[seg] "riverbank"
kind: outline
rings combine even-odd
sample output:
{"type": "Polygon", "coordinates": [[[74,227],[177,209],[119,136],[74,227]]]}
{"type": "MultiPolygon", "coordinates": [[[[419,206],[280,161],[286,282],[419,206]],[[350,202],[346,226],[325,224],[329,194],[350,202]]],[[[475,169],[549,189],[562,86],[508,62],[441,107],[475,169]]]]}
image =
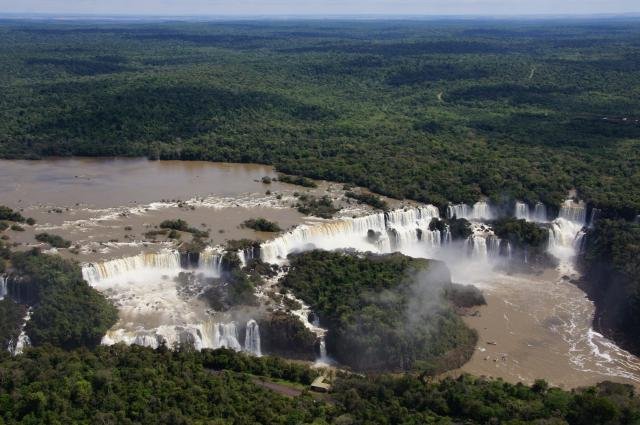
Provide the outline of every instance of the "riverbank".
{"type": "Polygon", "coordinates": [[[537,378],[545,379],[552,385],[567,389],[592,385],[605,380],[630,384],[640,387],[640,363],[636,357],[620,348],[591,328],[595,309],[593,304],[579,288],[565,279],[556,270],[549,270],[538,276],[504,276],[495,278],[490,284],[481,286],[488,304],[475,309],[464,317],[466,324],[478,332],[479,341],[471,360],[459,369],[449,372],[447,376],[454,376],[461,372],[501,379],[512,383],[521,382],[532,385],[537,378]]]}

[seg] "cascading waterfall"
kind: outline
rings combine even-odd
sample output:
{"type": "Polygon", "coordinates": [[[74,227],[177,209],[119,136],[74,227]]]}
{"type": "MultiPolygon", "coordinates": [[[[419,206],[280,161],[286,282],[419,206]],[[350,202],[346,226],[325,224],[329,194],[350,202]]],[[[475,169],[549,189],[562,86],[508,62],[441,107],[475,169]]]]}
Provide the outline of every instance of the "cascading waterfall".
{"type": "Polygon", "coordinates": [[[263,243],[260,247],[260,255],[264,261],[274,263],[284,260],[289,253],[316,248],[331,250],[345,248],[353,248],[365,251],[384,253],[399,251],[416,243],[423,243],[433,247],[440,246],[443,240],[450,241],[451,237],[447,229],[444,237],[437,231],[429,231],[429,225],[433,218],[440,218],[436,207],[428,205],[426,206],[397,210],[384,213],[378,213],[356,218],[344,218],[315,225],[302,225],[272,240],[263,243]]]}
{"type": "Polygon", "coordinates": [[[484,201],[478,201],[471,207],[466,204],[452,204],[447,207],[447,214],[448,218],[464,218],[468,220],[491,220],[496,216],[488,202],[484,201]]]}
{"type": "Polygon", "coordinates": [[[443,244],[446,245],[451,243],[452,241],[452,235],[450,230],[450,226],[447,224],[445,227],[445,229],[443,237],[443,244]]]}
{"type": "MultiPolygon", "coordinates": [[[[104,280],[110,279],[130,273],[139,272],[143,270],[163,270],[169,272],[173,272],[188,269],[181,259],[181,254],[176,250],[165,250],[157,253],[143,253],[133,256],[99,262],[89,263],[82,267],[83,278],[92,285],[94,285],[104,280]]],[[[222,260],[223,254],[220,249],[208,248],[199,253],[197,260],[197,270],[215,276],[221,276],[222,260]]]]}
{"type": "Polygon", "coordinates": [[[219,348],[224,347],[232,349],[236,351],[241,351],[242,347],[238,340],[238,333],[235,321],[228,323],[221,323],[217,324],[214,328],[214,343],[212,348],[219,348]]]}
{"type": "Polygon", "coordinates": [[[466,204],[452,204],[447,207],[447,218],[466,218],[471,215],[469,206],[466,204]]]}
{"type": "Polygon", "coordinates": [[[562,205],[559,212],[559,218],[562,218],[572,222],[578,223],[582,225],[586,224],[586,204],[582,201],[574,201],[571,199],[567,199],[562,205]]]}
{"type": "Polygon", "coordinates": [[[252,319],[247,322],[246,327],[245,338],[244,351],[248,352],[256,356],[261,357],[261,345],[259,329],[258,323],[252,319]]]}
{"type": "Polygon", "coordinates": [[[483,259],[488,257],[488,251],[485,237],[478,235],[472,235],[466,240],[467,246],[467,250],[470,256],[474,258],[479,258],[483,259]]]}
{"type": "Polygon", "coordinates": [[[531,221],[538,222],[547,222],[548,220],[547,210],[545,205],[541,202],[537,202],[534,207],[534,209],[533,216],[531,221]]]}
{"type": "Polygon", "coordinates": [[[8,294],[8,277],[4,275],[0,275],[0,300],[4,299],[8,294]]]}
{"type": "Polygon", "coordinates": [[[20,330],[20,334],[15,341],[10,341],[7,348],[10,353],[15,356],[23,353],[24,349],[25,348],[31,345],[30,339],[26,333],[25,329],[28,321],[30,320],[32,312],[32,308],[28,308],[27,312],[20,330]]]}
{"type": "Polygon", "coordinates": [[[520,201],[516,201],[514,209],[514,216],[518,219],[522,219],[533,222],[541,222],[539,223],[547,222],[547,216],[546,207],[542,202],[537,202],[533,208],[531,208],[525,203],[520,201]]]}
{"type": "MultiPolygon", "coordinates": [[[[439,217],[437,207],[429,206],[403,209],[382,213],[378,213],[356,218],[344,218],[315,225],[302,225],[274,239],[263,243],[260,248],[262,261],[273,263],[284,261],[289,253],[315,249],[325,249],[329,250],[351,248],[363,251],[370,251],[378,253],[405,252],[415,247],[422,247],[428,249],[438,249],[452,242],[452,236],[448,225],[442,232],[438,230],[428,230],[431,219],[439,217]]],[[[480,223],[472,223],[473,234],[466,242],[468,251],[472,257],[481,258],[500,255],[500,239],[495,236],[489,227],[480,223]]],[[[479,202],[478,214],[487,216],[488,205],[484,202],[479,202]]]]}
{"type": "Polygon", "coordinates": [[[518,201],[515,203],[514,214],[515,218],[519,219],[523,219],[529,221],[530,219],[530,214],[529,207],[526,203],[518,201]]]}
{"type": "Polygon", "coordinates": [[[490,257],[498,257],[502,254],[501,249],[502,240],[496,236],[491,229],[484,225],[483,226],[473,222],[472,227],[473,234],[466,240],[467,253],[471,258],[480,259],[486,259],[490,257]]]}
{"type": "Polygon", "coordinates": [[[180,253],[175,250],[164,250],[158,253],[143,253],[133,256],[88,264],[82,267],[83,278],[92,285],[98,283],[99,281],[113,278],[117,276],[143,269],[162,269],[169,270],[181,269],[181,264],[180,253]]]}
{"type": "Polygon", "coordinates": [[[220,276],[222,272],[222,262],[223,254],[220,250],[208,247],[200,253],[199,260],[198,268],[201,270],[210,271],[216,276],[220,276]]]}
{"type": "MultiPolygon", "coordinates": [[[[452,242],[452,236],[448,225],[442,230],[428,230],[432,219],[439,218],[438,208],[430,205],[396,210],[354,218],[343,218],[312,225],[302,225],[262,244],[259,250],[253,248],[237,253],[244,264],[257,254],[266,262],[275,263],[283,261],[289,253],[317,248],[330,250],[347,248],[384,253],[400,251],[413,255],[420,249],[418,256],[427,255],[431,258],[434,251],[452,242]]],[[[239,331],[235,322],[224,323],[209,321],[199,323],[184,315],[181,326],[174,320],[171,325],[152,325],[148,330],[142,326],[111,330],[102,342],[108,345],[120,341],[127,343],[156,347],[163,343],[169,346],[190,343],[197,349],[226,347],[238,351],[242,350],[261,356],[260,337],[258,323],[252,319],[246,323],[243,345],[239,340],[239,331]]],[[[129,277],[138,276],[140,271],[152,269],[155,274],[148,276],[176,275],[185,267],[192,268],[197,258],[197,270],[207,271],[219,276],[221,272],[223,251],[217,248],[207,248],[185,264],[180,262],[180,252],[171,250],[90,264],[83,268],[83,276],[92,284],[130,273],[129,277]]],[[[481,201],[470,207],[463,204],[449,206],[448,215],[472,219],[472,234],[464,244],[471,257],[482,260],[498,257],[511,257],[512,248],[508,241],[503,241],[494,234],[490,227],[477,221],[495,217],[486,201],[481,201]]],[[[549,251],[579,244],[580,230],[584,224],[586,212],[583,203],[568,201],[561,208],[560,217],[550,224],[549,251]]],[[[541,203],[532,209],[523,203],[516,207],[516,214],[534,221],[546,220],[546,209],[541,203]]],[[[315,329],[321,351],[320,362],[327,359],[323,330],[318,324],[304,324],[315,329]]],[[[182,317],[180,312],[184,310],[178,302],[166,317],[182,317]]],[[[0,281],[0,296],[6,289],[6,278],[0,281]]],[[[154,305],[149,314],[156,315],[158,310],[154,305]]],[[[308,312],[300,312],[308,322],[308,312]]],[[[173,281],[165,279],[165,285],[170,286],[173,281]]]]}
{"type": "Polygon", "coordinates": [[[561,207],[559,215],[551,224],[549,230],[549,251],[558,258],[563,259],[567,259],[572,257],[580,250],[584,234],[583,228],[586,223],[586,207],[583,201],[575,202],[570,199],[565,201],[561,207]]]}
{"type": "Polygon", "coordinates": [[[238,351],[242,350],[261,357],[261,346],[259,328],[256,320],[252,319],[246,323],[244,348],[239,341],[239,335],[236,322],[220,323],[211,321],[200,324],[190,324],[181,326],[167,325],[160,326],[156,329],[148,330],[127,331],[123,329],[110,330],[101,342],[105,345],[110,345],[120,342],[130,345],[138,345],[156,348],[163,343],[171,348],[179,344],[192,344],[194,348],[200,350],[206,348],[215,349],[224,347],[238,351]]]}
{"type": "Polygon", "coordinates": [[[248,262],[255,258],[256,255],[254,247],[250,248],[249,248],[242,250],[237,251],[237,254],[243,268],[246,266],[248,262]]]}
{"type": "Polygon", "coordinates": [[[326,337],[322,336],[319,342],[319,346],[320,356],[317,362],[323,364],[329,364],[330,360],[327,354],[325,338],[326,337]]]}

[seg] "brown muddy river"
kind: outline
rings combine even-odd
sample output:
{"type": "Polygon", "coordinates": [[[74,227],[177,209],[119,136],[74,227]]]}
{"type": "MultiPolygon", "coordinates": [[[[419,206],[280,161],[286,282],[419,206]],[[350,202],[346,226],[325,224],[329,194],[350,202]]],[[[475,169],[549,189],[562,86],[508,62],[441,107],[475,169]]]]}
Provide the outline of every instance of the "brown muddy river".
{"type": "MultiPolygon", "coordinates": [[[[187,199],[211,195],[226,196],[258,191],[263,192],[269,187],[257,181],[264,176],[275,176],[272,167],[259,165],[214,163],[199,161],[151,161],[141,158],[61,158],[37,161],[21,160],[0,160],[0,197],[4,204],[14,207],[47,204],[58,206],[73,206],[77,204],[90,207],[101,208],[150,203],[166,199],[187,199]]],[[[271,189],[280,189],[283,185],[273,183],[271,189]]]]}
{"type": "MultiPolygon", "coordinates": [[[[310,192],[317,195],[328,193],[339,203],[344,202],[341,184],[321,182],[318,189],[308,189],[276,182],[266,185],[260,181],[263,176],[277,176],[271,166],[171,161],[149,161],[145,159],[88,159],[66,158],[37,161],[16,161],[0,160],[0,204],[22,210],[24,215],[38,220],[36,226],[25,226],[25,232],[4,231],[19,250],[41,245],[33,239],[37,232],[50,232],[72,241],[78,252],[59,250],[61,255],[85,262],[117,258],[174,247],[176,242],[146,237],[144,233],[155,229],[162,220],[181,218],[193,226],[210,232],[209,242],[215,246],[231,239],[271,239],[274,235],[240,227],[243,221],[250,218],[263,217],[276,222],[284,229],[315,221],[296,212],[294,192],[310,192]]],[[[538,377],[567,388],[591,384],[607,379],[636,384],[640,381],[640,361],[589,329],[594,307],[578,288],[562,279],[563,270],[550,270],[539,276],[511,276],[489,273],[483,270],[458,281],[477,284],[486,293],[488,305],[480,309],[478,315],[465,318],[468,324],[479,331],[480,340],[474,357],[460,370],[471,373],[530,383],[538,377]]],[[[344,204],[346,215],[363,207],[344,204]]],[[[136,297],[144,298],[144,286],[138,286],[136,297]]],[[[164,287],[158,287],[158,297],[167,297],[164,287]]],[[[127,310],[121,310],[123,320],[127,318],[127,310]]]]}
{"type": "Polygon", "coordinates": [[[24,215],[36,219],[36,227],[25,226],[26,232],[11,232],[8,236],[22,248],[39,245],[34,239],[36,233],[47,232],[59,235],[77,245],[81,253],[73,255],[61,249],[60,254],[73,257],[82,262],[137,254],[142,250],[154,251],[167,246],[167,241],[159,240],[154,243],[143,234],[154,229],[162,220],[181,218],[194,227],[209,231],[211,244],[221,244],[230,239],[264,239],[273,235],[239,227],[243,221],[251,218],[262,217],[276,222],[285,229],[300,223],[304,218],[291,206],[296,202],[291,193],[301,188],[277,182],[265,185],[261,180],[263,176],[278,177],[271,167],[262,165],[175,161],[153,161],[137,158],[61,158],[37,161],[21,160],[0,160],[0,203],[21,210],[24,215]]]}

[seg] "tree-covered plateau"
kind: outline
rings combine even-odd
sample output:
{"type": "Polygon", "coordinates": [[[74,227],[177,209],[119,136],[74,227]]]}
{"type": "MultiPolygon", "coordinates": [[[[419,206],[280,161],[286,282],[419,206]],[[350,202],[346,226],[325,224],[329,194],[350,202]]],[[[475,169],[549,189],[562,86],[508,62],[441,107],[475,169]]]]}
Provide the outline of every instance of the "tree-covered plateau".
{"type": "Polygon", "coordinates": [[[341,363],[360,371],[418,371],[431,374],[459,367],[471,357],[477,341],[477,333],[466,326],[454,311],[452,301],[477,298],[483,304],[482,297],[465,297],[464,293],[473,289],[451,284],[449,271],[443,263],[434,260],[414,259],[400,254],[382,255],[362,255],[322,251],[312,251],[289,256],[290,266],[288,273],[281,281],[281,285],[310,306],[320,319],[320,324],[328,329],[326,340],[328,353],[341,363]]]}
{"type": "Polygon", "coordinates": [[[512,199],[556,205],[575,187],[580,197],[603,210],[606,216],[632,218],[640,209],[640,121],[640,23],[636,18],[535,21],[324,21],[173,23],[0,22],[0,158],[36,158],[53,155],[117,155],[274,164],[281,172],[357,184],[378,193],[443,205],[449,202],[473,202],[485,194],[497,203],[512,199]]]}

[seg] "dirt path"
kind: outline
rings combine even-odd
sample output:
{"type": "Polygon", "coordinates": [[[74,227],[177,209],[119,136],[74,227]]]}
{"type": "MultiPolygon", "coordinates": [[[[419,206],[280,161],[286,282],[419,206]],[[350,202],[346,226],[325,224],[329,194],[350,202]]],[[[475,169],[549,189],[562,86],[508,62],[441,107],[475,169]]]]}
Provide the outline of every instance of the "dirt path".
{"type": "Polygon", "coordinates": [[[528,79],[528,80],[532,80],[532,79],[534,75],[536,70],[536,66],[532,66],[532,67],[529,74],[528,79]]]}
{"type": "Polygon", "coordinates": [[[443,97],[443,93],[441,90],[437,95],[437,97],[438,101],[442,102],[443,100],[442,95],[443,97]]]}
{"type": "Polygon", "coordinates": [[[302,391],[291,387],[276,383],[267,381],[257,378],[253,379],[253,383],[261,387],[271,390],[284,396],[293,398],[299,396],[302,392],[302,391]]]}

